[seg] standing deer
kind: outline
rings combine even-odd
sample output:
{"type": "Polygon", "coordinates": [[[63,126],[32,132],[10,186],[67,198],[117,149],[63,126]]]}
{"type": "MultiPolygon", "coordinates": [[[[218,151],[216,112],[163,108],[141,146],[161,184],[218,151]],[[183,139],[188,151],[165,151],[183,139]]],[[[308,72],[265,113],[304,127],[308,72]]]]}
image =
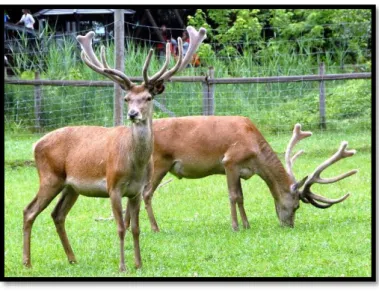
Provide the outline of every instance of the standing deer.
{"type": "Polygon", "coordinates": [[[123,126],[112,128],[89,126],[67,127],[56,130],[46,135],[37,142],[34,147],[34,155],[40,181],[40,185],[37,195],[24,210],[24,239],[23,262],[26,267],[31,267],[30,248],[30,242],[32,225],[36,218],[61,191],[62,195],[52,213],[52,217],[66,254],[70,263],[75,263],[76,259],[65,231],[65,218],[80,194],[89,197],[101,197],[110,198],[112,211],[116,221],[120,243],[120,271],[125,271],[124,252],[124,239],[126,230],[122,215],[122,197],[127,197],[134,245],[135,264],[137,268],[141,267],[141,260],[139,242],[139,215],[141,195],[144,188],[151,178],[153,165],[151,157],[153,150],[153,133],[152,128],[153,98],[164,91],[164,83],[176,73],[184,69],[191,60],[192,56],[206,36],[206,31],[202,27],[198,32],[192,27],[187,28],[191,38],[191,46],[184,59],[182,52],[182,40],[178,38],[179,48],[179,58],[172,69],[167,70],[170,60],[170,44],[166,45],[166,59],[160,71],[151,77],[148,76],[148,69],[153,52],[151,48],[143,67],[143,74],[144,82],[140,85],[133,84],[123,72],[109,68],[105,58],[105,48],[101,47],[101,63],[97,58],[92,48],[92,39],[95,32],[89,32],[86,36],[77,36],[82,48],[81,59],[93,70],[109,78],[122,87],[127,93],[125,99],[128,105],[128,118],[133,122],[130,129],[123,126]]]}
{"type": "MultiPolygon", "coordinates": [[[[275,208],[281,225],[294,227],[295,212],[299,207],[299,200],[319,208],[327,208],[346,199],[349,194],[334,200],[314,194],[310,189],[314,183],[332,183],[354,174],[358,171],[354,170],[347,173],[331,179],[320,179],[320,173],[327,167],[341,159],[354,155],[356,150],[346,150],[347,142],[342,142],[340,149],[329,159],[319,166],[311,175],[297,182],[292,170],[293,162],[302,152],[298,152],[291,159],[291,152],[296,143],[302,139],[310,136],[312,132],[303,132],[299,123],[295,125],[292,138],[285,152],[286,170],[283,166],[276,154],[256,127],[248,118],[235,116],[216,116],[202,117],[187,117],[158,119],[153,122],[154,140],[154,150],[153,154],[154,168],[151,184],[145,190],[143,196],[151,227],[153,231],[159,231],[153,212],[151,202],[154,191],[168,171],[179,178],[200,178],[215,174],[226,174],[230,201],[232,225],[233,230],[238,230],[236,204],[238,207],[244,228],[249,228],[249,224],[244,207],[243,196],[240,179],[248,179],[255,174],[259,175],[267,184],[275,201],[275,208]]],[[[130,215],[127,207],[126,214],[126,223],[129,227],[130,215]]]]}

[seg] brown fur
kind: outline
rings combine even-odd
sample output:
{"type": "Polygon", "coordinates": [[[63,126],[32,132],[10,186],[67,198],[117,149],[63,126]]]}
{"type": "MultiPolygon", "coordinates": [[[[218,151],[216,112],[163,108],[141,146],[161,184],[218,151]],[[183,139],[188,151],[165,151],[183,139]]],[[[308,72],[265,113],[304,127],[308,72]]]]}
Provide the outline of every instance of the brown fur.
{"type": "Polygon", "coordinates": [[[149,216],[152,230],[159,231],[151,205],[153,193],[165,175],[169,172],[180,178],[200,178],[215,174],[226,174],[231,205],[232,223],[232,228],[237,231],[238,225],[236,210],[236,204],[238,205],[244,228],[249,227],[243,203],[243,196],[240,179],[247,179],[256,174],[263,178],[270,189],[275,200],[279,204],[291,199],[290,192],[291,181],[278,157],[256,127],[248,118],[236,116],[200,116],[196,117],[165,118],[153,121],[154,138],[154,150],[153,154],[154,164],[154,171],[151,183],[144,193],[145,206],[149,216]]]}
{"type": "Polygon", "coordinates": [[[91,126],[65,127],[54,131],[41,138],[34,146],[34,154],[40,180],[40,187],[36,196],[24,210],[24,246],[23,261],[25,266],[31,267],[30,252],[30,239],[32,226],[36,218],[61,191],[62,195],[52,214],[53,219],[69,262],[77,262],[67,237],[64,225],[66,216],[78,198],[79,194],[90,197],[103,197],[111,199],[112,210],[116,219],[120,241],[120,270],[125,271],[124,254],[124,239],[126,230],[122,215],[121,197],[128,197],[128,205],[131,210],[131,221],[136,267],[141,267],[141,261],[139,243],[139,228],[138,217],[143,188],[149,183],[152,172],[153,163],[151,157],[153,149],[152,113],[153,108],[152,93],[142,85],[132,87],[126,96],[129,110],[133,109],[137,114],[131,128],[123,127],[108,128],[91,126]]]}

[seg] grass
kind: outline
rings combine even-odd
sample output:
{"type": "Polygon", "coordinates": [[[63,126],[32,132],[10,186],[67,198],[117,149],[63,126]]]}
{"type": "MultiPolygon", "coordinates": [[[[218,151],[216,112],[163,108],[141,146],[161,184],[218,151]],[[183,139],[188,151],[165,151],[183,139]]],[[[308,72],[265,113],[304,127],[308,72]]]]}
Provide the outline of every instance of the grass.
{"type": "MultiPolygon", "coordinates": [[[[309,173],[336,150],[343,139],[349,141],[349,148],[359,151],[354,157],[342,161],[325,172],[325,178],[355,168],[359,169],[358,174],[332,185],[314,186],[313,190],[325,196],[336,198],[350,191],[351,195],[345,202],[325,210],[302,204],[296,215],[295,229],[281,228],[275,213],[274,202],[265,183],[257,176],[243,182],[246,211],[252,228],[234,233],[231,229],[229,201],[224,176],[213,176],[197,180],[175,180],[156,192],[153,202],[154,210],[162,232],[158,233],[151,232],[146,212],[142,206],[140,216],[141,234],[140,238],[143,268],[137,271],[134,267],[131,234],[127,233],[125,244],[127,273],[118,273],[119,251],[118,237],[114,221],[94,221],[98,217],[109,217],[111,211],[109,200],[81,197],[68,215],[66,226],[69,237],[78,261],[78,265],[69,265],[50,216],[57,198],[39,216],[34,225],[32,237],[32,269],[25,269],[22,265],[22,210],[34,197],[38,188],[38,176],[33,164],[24,161],[32,161],[31,148],[38,136],[24,138],[14,135],[5,136],[5,277],[12,277],[371,277],[371,143],[370,132],[356,133],[316,132],[313,137],[301,142],[301,147],[307,151],[295,164],[295,174],[300,178],[309,173]]],[[[291,133],[265,136],[281,159],[291,133]]]]}

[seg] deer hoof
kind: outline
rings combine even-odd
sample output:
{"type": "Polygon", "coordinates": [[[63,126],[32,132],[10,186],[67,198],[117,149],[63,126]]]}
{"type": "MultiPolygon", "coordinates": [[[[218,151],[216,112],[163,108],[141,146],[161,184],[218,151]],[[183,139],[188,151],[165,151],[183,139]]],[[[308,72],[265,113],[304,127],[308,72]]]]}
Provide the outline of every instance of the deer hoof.
{"type": "Polygon", "coordinates": [[[30,262],[31,261],[25,261],[27,262],[23,262],[24,267],[27,268],[32,268],[32,266],[30,262]]]}
{"type": "Polygon", "coordinates": [[[141,269],[142,265],[141,263],[136,263],[135,266],[136,269],[141,269]]]}
{"type": "Polygon", "coordinates": [[[120,264],[119,271],[122,272],[126,272],[126,269],[124,264],[120,264]]]}
{"type": "Polygon", "coordinates": [[[72,264],[77,264],[77,261],[75,260],[69,260],[69,263],[72,264]]]}

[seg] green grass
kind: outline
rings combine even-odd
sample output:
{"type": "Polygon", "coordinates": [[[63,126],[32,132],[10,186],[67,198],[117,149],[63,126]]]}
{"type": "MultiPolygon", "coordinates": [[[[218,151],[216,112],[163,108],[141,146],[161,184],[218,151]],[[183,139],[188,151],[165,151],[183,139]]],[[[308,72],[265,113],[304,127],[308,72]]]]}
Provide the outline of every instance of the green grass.
{"type": "MultiPolygon", "coordinates": [[[[300,179],[337,150],[342,140],[348,140],[350,149],[357,149],[357,155],[339,162],[324,173],[326,178],[355,168],[359,170],[358,174],[331,185],[315,185],[312,190],[325,196],[336,198],[350,191],[351,195],[345,202],[324,210],[302,203],[296,214],[295,229],[281,228],[275,213],[274,202],[265,183],[257,176],[243,182],[245,206],[251,229],[235,232],[231,230],[230,209],[225,176],[214,176],[197,180],[175,180],[156,192],[153,205],[161,233],[152,233],[144,207],[140,212],[142,269],[135,270],[131,234],[127,233],[125,242],[127,273],[118,273],[119,247],[115,221],[96,222],[94,218],[110,216],[110,201],[106,199],[94,199],[81,197],[68,215],[66,229],[78,261],[78,265],[69,265],[50,216],[57,198],[38,217],[33,228],[31,253],[33,269],[25,269],[22,265],[22,210],[34,197],[38,188],[38,178],[36,170],[31,164],[21,162],[32,160],[31,148],[38,136],[21,139],[17,136],[6,135],[5,144],[5,277],[219,277],[371,277],[371,134],[367,131],[356,133],[315,132],[312,137],[301,142],[298,147],[307,152],[296,161],[295,174],[300,179]]],[[[291,134],[265,135],[281,159],[291,134]]]]}

